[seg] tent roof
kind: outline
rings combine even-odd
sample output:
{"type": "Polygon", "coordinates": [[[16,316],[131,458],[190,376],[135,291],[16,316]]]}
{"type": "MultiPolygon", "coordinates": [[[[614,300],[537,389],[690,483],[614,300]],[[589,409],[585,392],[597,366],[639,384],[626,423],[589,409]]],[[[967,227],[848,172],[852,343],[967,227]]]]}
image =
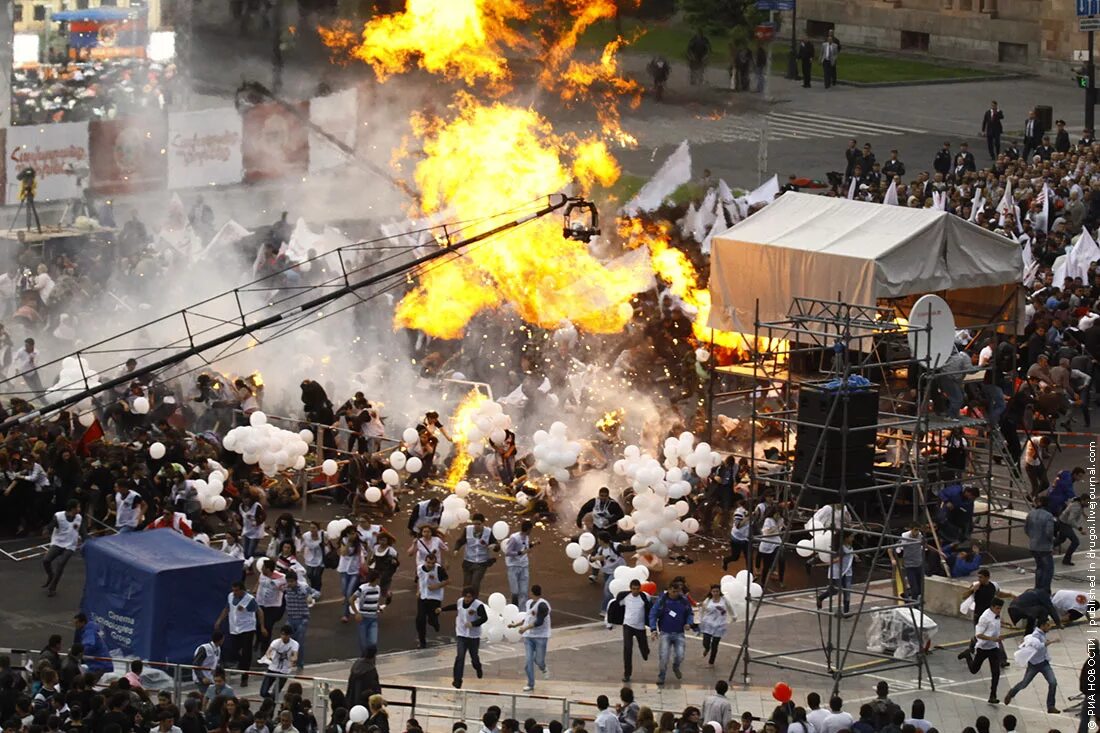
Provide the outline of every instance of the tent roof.
{"type": "Polygon", "coordinates": [[[943,290],[1005,284],[1020,280],[1022,258],[1019,245],[960,218],[939,210],[907,208],[790,192],[712,240],[711,292],[714,303],[710,325],[723,330],[751,331],[759,298],[761,321],[782,320],[796,296],[834,300],[839,296],[849,302],[872,305],[879,299],[943,290]]]}
{"type": "Polygon", "coordinates": [[[87,543],[85,552],[100,553],[104,557],[124,562],[132,567],[135,572],[157,573],[164,571],[219,564],[227,562],[236,563],[240,561],[186,537],[172,529],[163,528],[155,530],[120,534],[93,539],[87,543]]]}
{"type": "Polygon", "coordinates": [[[91,8],[55,12],[50,15],[52,21],[75,21],[102,22],[122,20],[139,17],[148,11],[144,8],[95,7],[91,8]]]}

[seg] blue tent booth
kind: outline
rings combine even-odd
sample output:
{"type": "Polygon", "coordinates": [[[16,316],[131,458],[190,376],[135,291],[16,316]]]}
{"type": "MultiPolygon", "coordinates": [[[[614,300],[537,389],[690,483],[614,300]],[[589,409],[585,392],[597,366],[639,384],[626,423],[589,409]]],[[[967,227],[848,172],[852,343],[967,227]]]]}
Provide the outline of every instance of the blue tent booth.
{"type": "Polygon", "coordinates": [[[214,621],[224,606],[232,583],[242,577],[242,562],[189,539],[169,528],[90,539],[84,547],[85,584],[81,610],[102,629],[108,648],[114,654],[154,661],[189,663],[197,646],[209,640],[214,621]]]}

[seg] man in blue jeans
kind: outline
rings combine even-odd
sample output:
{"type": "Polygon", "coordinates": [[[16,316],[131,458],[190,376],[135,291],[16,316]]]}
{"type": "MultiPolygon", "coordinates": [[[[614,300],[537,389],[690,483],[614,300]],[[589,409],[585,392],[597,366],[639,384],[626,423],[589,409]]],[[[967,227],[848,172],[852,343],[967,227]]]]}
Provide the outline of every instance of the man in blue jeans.
{"type": "Polygon", "coordinates": [[[1025,522],[1025,532],[1029,541],[1029,549],[1036,563],[1034,588],[1050,594],[1054,570],[1053,550],[1056,521],[1054,516],[1048,509],[1048,496],[1039,496],[1035,502],[1035,508],[1028,513],[1025,522]]]}
{"type": "Polygon", "coordinates": [[[358,631],[360,654],[365,653],[368,648],[377,648],[378,642],[378,631],[379,613],[384,607],[381,603],[381,589],[379,583],[380,576],[376,570],[368,572],[364,583],[348,597],[348,605],[356,611],[356,618],[358,622],[358,631]]]}
{"type": "Polygon", "coordinates": [[[685,650],[684,628],[688,626],[697,631],[699,626],[694,622],[693,611],[690,603],[684,596],[681,582],[673,582],[664,594],[653,605],[650,612],[649,624],[653,637],[659,637],[659,667],[657,685],[664,685],[669,658],[672,657],[673,672],[677,679],[682,679],[681,666],[685,650]]]}
{"type": "Polygon", "coordinates": [[[292,628],[291,636],[299,645],[297,660],[297,670],[299,674],[303,671],[305,658],[304,649],[305,636],[308,629],[310,617],[310,607],[315,600],[321,596],[320,592],[310,587],[304,578],[299,578],[295,570],[288,570],[286,574],[287,587],[284,593],[284,599],[286,611],[286,623],[292,628]]]}
{"type": "Polygon", "coordinates": [[[541,596],[541,586],[533,585],[529,592],[530,598],[526,602],[526,619],[511,626],[518,627],[524,638],[526,662],[525,667],[527,686],[523,688],[526,693],[534,690],[534,670],[536,666],[541,670],[545,679],[549,674],[545,661],[548,642],[551,634],[550,604],[541,596]]]}
{"type": "Polygon", "coordinates": [[[1049,660],[1048,647],[1059,640],[1048,640],[1046,634],[1055,624],[1048,619],[1044,619],[1040,626],[1025,638],[1021,646],[1034,646],[1035,652],[1028,662],[1024,677],[1021,681],[1011,688],[1004,700],[1005,705],[1010,704],[1012,699],[1022,690],[1027,687],[1037,675],[1043,675],[1048,685],[1046,704],[1048,714],[1057,714],[1061,711],[1055,707],[1056,697],[1057,681],[1049,660]]]}

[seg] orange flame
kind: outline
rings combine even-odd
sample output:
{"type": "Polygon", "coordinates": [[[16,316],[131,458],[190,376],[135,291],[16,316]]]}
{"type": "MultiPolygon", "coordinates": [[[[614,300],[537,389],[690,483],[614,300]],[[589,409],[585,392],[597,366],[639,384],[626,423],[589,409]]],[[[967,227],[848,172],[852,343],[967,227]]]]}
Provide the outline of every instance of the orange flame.
{"type": "Polygon", "coordinates": [[[371,65],[381,82],[392,75],[418,67],[431,73],[472,84],[478,80],[501,82],[510,77],[504,50],[525,48],[528,44],[508,23],[530,17],[522,0],[407,0],[406,11],[376,18],[366,24],[357,43],[345,27],[323,30],[322,37],[330,47],[345,49],[353,56],[371,65]]]}
{"type": "Polygon", "coordinates": [[[459,481],[464,479],[468,470],[474,459],[468,450],[469,442],[468,435],[470,430],[474,425],[472,417],[478,410],[479,406],[488,399],[479,389],[472,389],[462,400],[457,407],[452,418],[452,436],[455,449],[455,453],[446,478],[446,485],[452,487],[459,481]]]}
{"type": "MultiPolygon", "coordinates": [[[[394,323],[443,338],[460,338],[470,317],[508,301],[526,322],[554,328],[567,319],[581,329],[596,333],[616,333],[630,320],[621,306],[649,285],[649,273],[636,268],[609,268],[593,257],[583,242],[562,239],[560,220],[544,218],[499,236],[490,243],[464,251],[464,256],[447,265],[421,271],[418,284],[398,305],[394,323]]],[[[452,108],[455,116],[447,121],[418,114],[413,121],[414,132],[423,139],[424,158],[415,165],[414,174],[424,214],[448,210],[464,220],[475,219],[487,209],[505,209],[516,201],[501,201],[501,191],[544,192],[563,190],[574,176],[581,187],[614,182],[620,171],[602,142],[593,138],[572,143],[554,134],[548,122],[535,112],[498,103],[483,105],[467,94],[460,94],[452,108]],[[567,167],[566,155],[571,147],[575,160],[567,167]]]]}

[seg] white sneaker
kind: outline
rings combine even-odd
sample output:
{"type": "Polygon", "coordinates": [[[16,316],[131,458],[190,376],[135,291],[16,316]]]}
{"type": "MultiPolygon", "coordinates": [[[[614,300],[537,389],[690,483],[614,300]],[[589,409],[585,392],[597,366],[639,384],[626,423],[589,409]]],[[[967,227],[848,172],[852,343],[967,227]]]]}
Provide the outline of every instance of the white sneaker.
{"type": "Polygon", "coordinates": [[[550,672],[548,666],[542,669],[542,675],[544,679],[550,679],[550,672]]]}
{"type": "Polygon", "coordinates": [[[534,690],[534,686],[525,686],[522,688],[524,692],[530,692],[534,690]]]}

